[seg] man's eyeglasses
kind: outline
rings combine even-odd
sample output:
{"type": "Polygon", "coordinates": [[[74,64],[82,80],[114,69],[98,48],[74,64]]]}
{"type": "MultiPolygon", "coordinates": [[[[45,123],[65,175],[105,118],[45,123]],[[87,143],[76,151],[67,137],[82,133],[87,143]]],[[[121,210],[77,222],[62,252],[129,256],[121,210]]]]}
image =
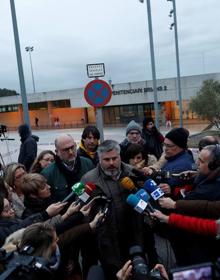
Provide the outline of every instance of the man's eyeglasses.
{"type": "Polygon", "coordinates": [[[76,146],[74,145],[63,149],[62,148],[62,152],[69,152],[69,150],[74,151],[75,153],[76,149],[76,146]]]}
{"type": "Polygon", "coordinates": [[[173,148],[177,145],[174,144],[171,144],[163,143],[163,145],[164,147],[170,149],[168,148],[173,148]]]}

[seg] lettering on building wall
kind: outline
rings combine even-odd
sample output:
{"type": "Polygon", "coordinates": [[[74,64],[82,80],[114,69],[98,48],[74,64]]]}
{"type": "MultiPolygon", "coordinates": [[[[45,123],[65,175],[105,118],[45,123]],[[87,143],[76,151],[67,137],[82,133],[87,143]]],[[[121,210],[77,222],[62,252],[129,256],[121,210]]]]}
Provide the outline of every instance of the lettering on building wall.
{"type": "MultiPolygon", "coordinates": [[[[153,88],[151,87],[148,87],[144,88],[138,88],[134,89],[124,90],[112,91],[113,95],[122,95],[131,94],[142,93],[153,92],[153,88]]],[[[158,86],[157,89],[157,91],[166,91],[168,90],[167,86],[158,86]]]]}

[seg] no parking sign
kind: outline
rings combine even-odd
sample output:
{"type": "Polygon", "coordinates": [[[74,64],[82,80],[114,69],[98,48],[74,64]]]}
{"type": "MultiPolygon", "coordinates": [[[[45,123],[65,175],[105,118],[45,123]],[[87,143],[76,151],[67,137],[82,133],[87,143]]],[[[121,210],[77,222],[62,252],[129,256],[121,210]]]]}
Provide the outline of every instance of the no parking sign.
{"type": "Polygon", "coordinates": [[[87,84],[84,91],[84,96],[88,104],[96,108],[100,108],[107,104],[110,100],[112,96],[112,90],[108,83],[103,80],[97,79],[95,79],[87,84]]]}

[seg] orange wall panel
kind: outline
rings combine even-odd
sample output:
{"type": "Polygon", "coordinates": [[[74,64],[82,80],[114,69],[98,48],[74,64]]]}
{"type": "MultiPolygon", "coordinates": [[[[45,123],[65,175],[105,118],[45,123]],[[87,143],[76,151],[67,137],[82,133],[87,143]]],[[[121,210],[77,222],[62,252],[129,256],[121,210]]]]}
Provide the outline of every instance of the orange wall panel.
{"type": "Polygon", "coordinates": [[[82,119],[84,119],[84,109],[80,108],[58,108],[54,109],[51,109],[51,113],[52,121],[54,121],[54,118],[59,118],[60,122],[61,125],[66,124],[78,124],[82,123],[82,119]]]}
{"type": "Polygon", "coordinates": [[[49,125],[48,116],[48,111],[46,110],[31,110],[30,112],[29,110],[30,122],[32,127],[36,126],[35,125],[35,119],[36,117],[40,120],[39,121],[38,125],[41,126],[47,126],[49,125]]]}
{"type": "Polygon", "coordinates": [[[9,127],[17,128],[22,122],[21,118],[20,117],[20,112],[18,111],[19,112],[14,112],[0,113],[0,123],[3,124],[7,125],[9,127]]]}

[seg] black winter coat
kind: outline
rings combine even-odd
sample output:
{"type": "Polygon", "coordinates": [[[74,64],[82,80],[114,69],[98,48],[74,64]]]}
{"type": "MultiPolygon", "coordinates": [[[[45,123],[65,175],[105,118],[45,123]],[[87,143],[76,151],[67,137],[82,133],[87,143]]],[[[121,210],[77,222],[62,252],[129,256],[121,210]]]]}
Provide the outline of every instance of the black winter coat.
{"type": "Polygon", "coordinates": [[[50,218],[46,211],[40,213],[32,215],[29,217],[23,220],[15,218],[0,218],[0,246],[2,246],[4,244],[5,240],[9,235],[18,230],[22,228],[24,228],[30,225],[38,222],[42,222],[50,218]]]}
{"type": "Polygon", "coordinates": [[[24,219],[32,215],[46,210],[49,205],[50,205],[54,202],[51,197],[44,199],[42,199],[37,197],[25,196],[24,200],[24,204],[25,208],[22,214],[22,219],[24,219]]]}
{"type": "Polygon", "coordinates": [[[144,139],[146,143],[146,148],[149,154],[151,154],[155,155],[158,160],[163,152],[163,144],[164,138],[162,134],[158,131],[156,127],[153,127],[152,130],[149,130],[145,128],[142,131],[142,136],[144,139]]]}
{"type": "Polygon", "coordinates": [[[25,167],[28,172],[35,159],[37,155],[37,140],[36,136],[32,135],[26,135],[23,137],[21,137],[21,142],[20,151],[18,159],[18,162],[24,165],[25,167]]]}
{"type": "Polygon", "coordinates": [[[98,163],[99,161],[99,160],[97,152],[95,154],[94,158],[90,157],[86,152],[86,151],[79,147],[77,150],[77,154],[78,156],[87,158],[91,160],[95,167],[98,163]]]}
{"type": "Polygon", "coordinates": [[[220,200],[220,186],[219,188],[220,182],[220,176],[210,179],[205,176],[199,175],[195,178],[193,185],[194,189],[191,192],[187,193],[185,199],[188,200],[203,200],[216,201],[220,200]]]}

